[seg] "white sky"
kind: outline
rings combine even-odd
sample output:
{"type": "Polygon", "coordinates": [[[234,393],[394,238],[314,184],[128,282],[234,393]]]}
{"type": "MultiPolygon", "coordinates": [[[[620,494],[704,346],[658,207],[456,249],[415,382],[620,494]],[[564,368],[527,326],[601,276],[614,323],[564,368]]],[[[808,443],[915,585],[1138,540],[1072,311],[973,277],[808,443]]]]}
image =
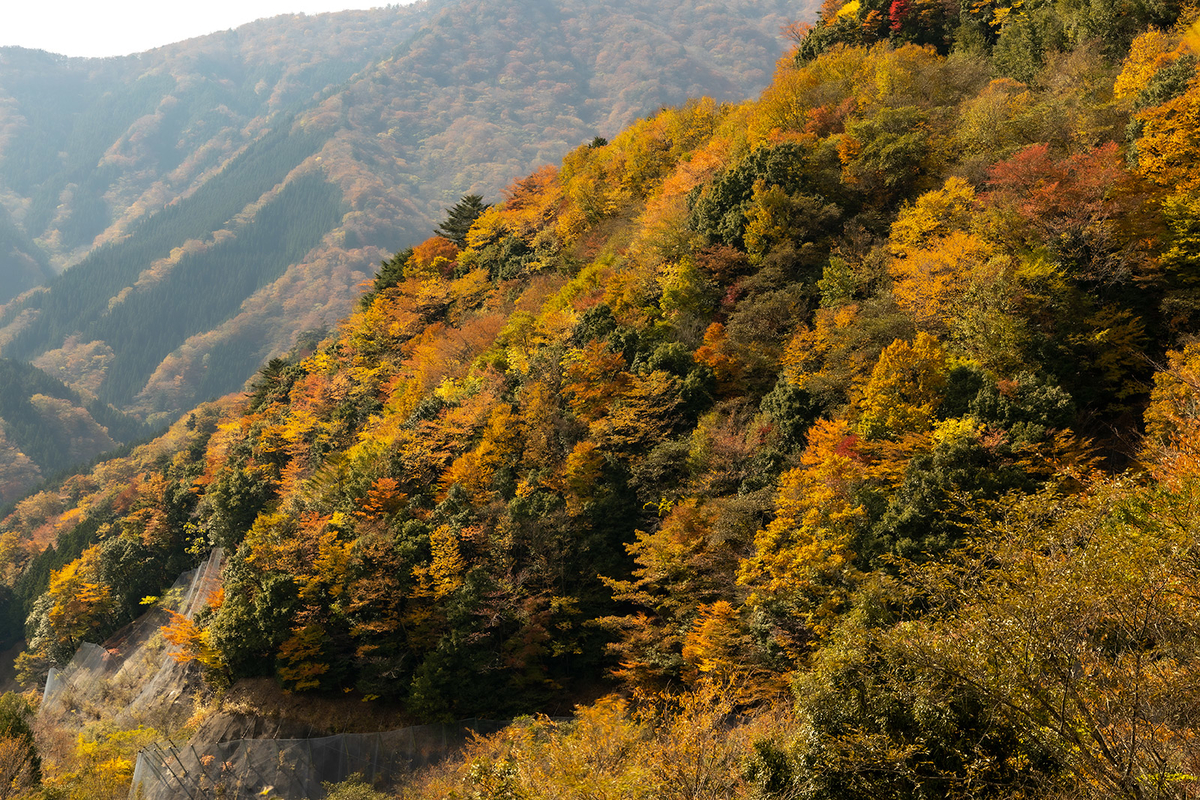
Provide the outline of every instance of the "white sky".
{"type": "MultiPolygon", "coordinates": [[[[312,13],[381,6],[397,0],[0,0],[0,46],[17,45],[72,56],[101,56],[126,55],[202,35],[235,27],[257,19],[287,13],[312,13]]],[[[402,5],[412,0],[398,0],[402,5]]]]}

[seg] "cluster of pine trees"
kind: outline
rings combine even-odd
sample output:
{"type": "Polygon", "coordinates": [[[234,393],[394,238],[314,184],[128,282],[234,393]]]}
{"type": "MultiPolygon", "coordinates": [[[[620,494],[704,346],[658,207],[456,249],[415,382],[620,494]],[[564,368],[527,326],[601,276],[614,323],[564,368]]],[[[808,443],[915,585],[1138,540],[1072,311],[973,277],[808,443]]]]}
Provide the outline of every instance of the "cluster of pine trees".
{"type": "Polygon", "coordinates": [[[994,796],[1190,797],[1200,782],[1196,501],[1200,487],[1200,236],[1200,90],[1196,7],[1158,4],[874,4],[831,0],[760,99],[735,106],[699,100],[660,113],[514,183],[497,206],[466,197],[434,237],[386,262],[357,310],[333,335],[265,366],[242,401],[202,407],[160,441],[28,501],[0,526],[2,566],[13,579],[45,560],[34,543],[59,536],[27,622],[26,680],[130,619],[142,597],[216,544],[229,554],[222,590],[199,616],[166,632],[216,685],[269,674],[291,691],[356,691],[365,699],[397,700],[420,719],[522,714],[592,692],[603,679],[629,697],[581,708],[573,725],[534,720],[486,741],[416,791],[471,797],[635,796],[814,798],[994,796]]]}

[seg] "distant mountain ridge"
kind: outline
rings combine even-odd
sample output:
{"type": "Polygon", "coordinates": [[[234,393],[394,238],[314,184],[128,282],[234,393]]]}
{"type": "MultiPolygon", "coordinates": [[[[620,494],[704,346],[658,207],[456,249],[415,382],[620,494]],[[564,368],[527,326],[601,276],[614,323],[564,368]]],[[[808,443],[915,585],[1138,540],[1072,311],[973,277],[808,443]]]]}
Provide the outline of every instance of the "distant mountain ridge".
{"type": "MultiPolygon", "coordinates": [[[[344,81],[416,30],[432,6],[423,2],[413,6],[312,16],[282,16],[126,57],[98,59],[69,58],[23,48],[0,48],[0,179],[7,191],[3,204],[10,220],[35,239],[56,272],[78,261],[90,247],[126,234],[129,222],[189,192],[221,168],[230,157],[269,128],[272,115],[309,106],[320,92],[344,81]]],[[[0,284],[9,293],[13,284],[0,284]]]]}
{"type": "Polygon", "coordinates": [[[289,349],[299,331],[321,327],[343,317],[380,260],[423,237],[446,207],[469,191],[496,200],[501,187],[597,135],[613,135],[636,117],[699,95],[737,101],[761,90],[782,47],[781,27],[807,10],[779,0],[743,0],[722,4],[620,0],[598,6],[577,0],[443,2],[364,11],[279,17],[126,58],[87,60],[12,48],[0,49],[0,303],[0,355],[46,363],[80,359],[78,349],[112,351],[77,379],[95,387],[99,398],[150,419],[165,419],[203,399],[236,389],[269,357],[289,349]]]}

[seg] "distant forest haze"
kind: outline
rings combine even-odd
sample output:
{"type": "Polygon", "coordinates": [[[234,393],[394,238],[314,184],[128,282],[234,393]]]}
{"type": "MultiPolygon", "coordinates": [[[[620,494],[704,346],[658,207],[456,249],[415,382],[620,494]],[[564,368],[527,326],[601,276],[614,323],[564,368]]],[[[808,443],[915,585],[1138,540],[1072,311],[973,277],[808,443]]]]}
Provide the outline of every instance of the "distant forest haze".
{"type": "Polygon", "coordinates": [[[4,26],[0,31],[0,47],[18,47],[41,50],[68,57],[105,58],[147,53],[151,50],[280,15],[336,13],[351,9],[366,9],[382,5],[410,5],[414,0],[404,0],[400,3],[378,3],[371,0],[209,0],[204,3],[172,5],[168,11],[155,0],[110,0],[102,4],[80,0],[42,0],[42,2],[8,4],[4,26]]]}

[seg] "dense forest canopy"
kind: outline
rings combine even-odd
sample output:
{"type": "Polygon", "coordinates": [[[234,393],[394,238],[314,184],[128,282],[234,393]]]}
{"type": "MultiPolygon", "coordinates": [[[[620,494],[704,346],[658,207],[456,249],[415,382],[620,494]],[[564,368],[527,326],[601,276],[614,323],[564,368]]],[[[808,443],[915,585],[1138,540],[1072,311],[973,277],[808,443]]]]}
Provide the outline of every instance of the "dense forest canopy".
{"type": "Polygon", "coordinates": [[[473,217],[461,242],[437,235],[392,256],[338,330],[264,366],[244,396],[199,408],[164,438],[22,502],[0,528],[13,600],[29,612],[22,676],[32,684],[84,641],[100,641],[135,614],[139,600],[216,545],[228,554],[223,588],[194,619],[179,618],[166,634],[214,688],[264,676],[291,690],[399,703],[417,719],[521,715],[616,688],[621,694],[578,708],[574,723],[527,719],[409,787],[410,796],[517,797],[590,796],[812,798],[921,797],[1187,797],[1196,793],[1200,600],[1195,594],[1200,425],[1200,237],[1198,10],[1191,5],[1028,2],[1014,6],[830,0],[758,99],[737,104],[699,98],[638,121],[510,184],[500,203],[449,205],[442,233],[473,217]]]}

